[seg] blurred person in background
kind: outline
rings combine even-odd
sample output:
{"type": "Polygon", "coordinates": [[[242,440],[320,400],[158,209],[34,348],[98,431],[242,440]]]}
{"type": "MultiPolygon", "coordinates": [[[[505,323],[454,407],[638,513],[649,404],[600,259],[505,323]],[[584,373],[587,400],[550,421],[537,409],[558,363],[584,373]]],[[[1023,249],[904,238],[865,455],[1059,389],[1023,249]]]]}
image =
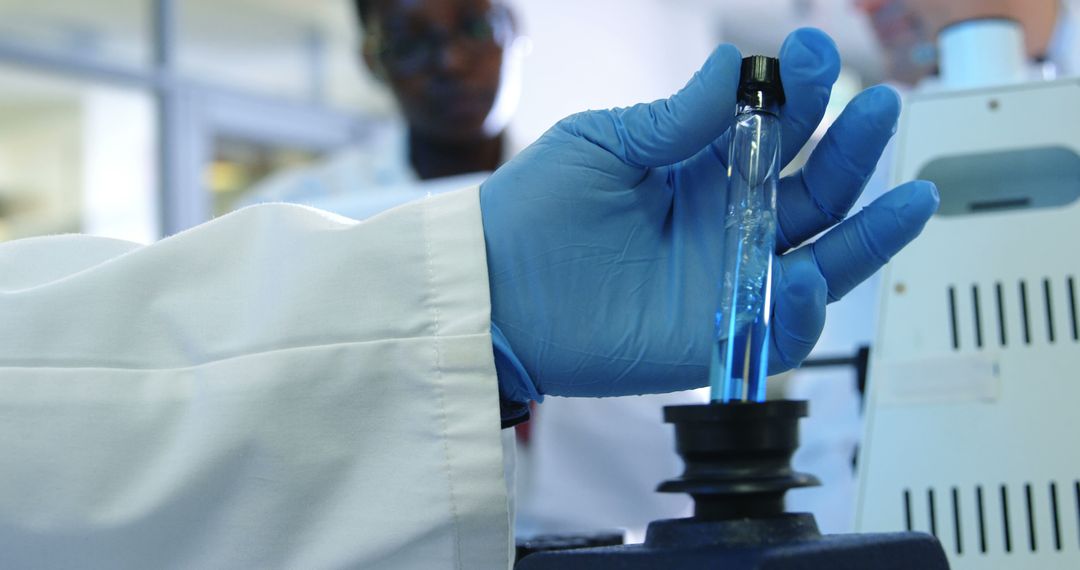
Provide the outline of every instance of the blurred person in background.
{"type": "MultiPolygon", "coordinates": [[[[901,95],[957,88],[940,75],[938,37],[943,29],[958,22],[986,18],[1007,18],[1017,21],[1023,28],[1029,67],[1027,78],[1032,81],[1074,75],[1078,72],[1080,45],[1077,36],[1078,3],[1072,0],[856,0],[856,5],[867,16],[883,56],[886,79],[901,95]]],[[[823,532],[851,532],[854,528],[856,479],[853,464],[862,433],[861,396],[851,380],[851,370],[819,370],[791,372],[787,385],[787,397],[811,400],[812,414],[804,422],[802,444],[794,462],[798,469],[818,475],[824,486],[792,492],[788,500],[790,509],[814,512],[823,532]]],[[[847,295],[843,304],[830,305],[827,323],[815,351],[815,356],[848,356],[859,346],[872,346],[876,331],[881,275],[875,275],[847,295]]],[[[892,180],[893,144],[888,145],[875,172],[867,181],[865,190],[854,207],[858,209],[885,193],[892,180]]]]}
{"type": "MultiPolygon", "coordinates": [[[[516,110],[521,86],[521,66],[529,42],[521,33],[512,4],[488,0],[353,0],[362,35],[362,64],[390,91],[405,123],[378,133],[368,144],[346,150],[315,166],[281,173],[252,190],[248,203],[277,201],[306,204],[360,220],[422,196],[477,185],[513,154],[505,132],[516,110]]],[[[708,401],[704,390],[665,394],[599,399],[550,398],[532,413],[532,424],[519,427],[519,464],[516,474],[518,534],[571,533],[625,529],[629,540],[640,541],[649,521],[690,515],[691,503],[687,496],[654,493],[655,485],[681,471],[669,427],[662,421],[662,406],[708,401]]]]}
{"type": "Polygon", "coordinates": [[[421,2],[404,0],[353,0],[362,35],[362,60],[366,68],[391,92],[405,122],[377,130],[363,146],[344,151],[312,167],[280,173],[252,190],[248,203],[278,201],[307,204],[359,219],[421,196],[478,184],[508,158],[505,130],[516,107],[520,89],[520,66],[526,44],[518,33],[510,6],[488,0],[441,0],[421,2]]]}

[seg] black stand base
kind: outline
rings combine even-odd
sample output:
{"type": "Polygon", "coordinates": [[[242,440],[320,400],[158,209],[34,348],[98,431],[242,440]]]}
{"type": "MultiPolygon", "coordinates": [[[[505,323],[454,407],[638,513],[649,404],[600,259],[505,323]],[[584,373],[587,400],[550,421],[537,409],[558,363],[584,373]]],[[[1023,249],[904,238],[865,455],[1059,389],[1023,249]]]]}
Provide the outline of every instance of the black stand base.
{"type": "Polygon", "coordinates": [[[820,535],[810,514],[787,514],[768,519],[749,519],[705,522],[692,519],[661,520],[650,524],[645,544],[538,553],[526,557],[517,564],[515,570],[757,570],[949,570],[947,560],[938,542],[932,536],[919,533],[820,535]]]}
{"type": "Polygon", "coordinates": [[[657,491],[691,494],[695,502],[695,512],[692,518],[654,521],[649,526],[645,544],[589,548],[531,554],[521,559],[515,570],[767,570],[949,570],[948,562],[938,541],[930,535],[917,533],[821,535],[811,514],[784,513],[784,495],[789,489],[819,484],[814,477],[791,470],[790,458],[798,446],[798,420],[807,414],[806,401],[772,401],[768,402],[674,406],[664,408],[665,420],[675,426],[676,448],[686,465],[683,475],[661,483],[657,491]]]}

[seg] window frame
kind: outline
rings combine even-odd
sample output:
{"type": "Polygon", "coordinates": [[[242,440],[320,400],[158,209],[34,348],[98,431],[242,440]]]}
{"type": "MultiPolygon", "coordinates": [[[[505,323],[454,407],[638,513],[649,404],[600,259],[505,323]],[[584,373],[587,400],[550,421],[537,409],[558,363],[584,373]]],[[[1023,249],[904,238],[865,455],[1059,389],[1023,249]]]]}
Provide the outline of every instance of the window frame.
{"type": "Polygon", "coordinates": [[[177,71],[177,0],[151,0],[152,59],[148,67],[115,64],[0,40],[0,63],[61,77],[114,86],[133,88],[150,92],[156,104],[156,133],[158,226],[163,237],[202,223],[211,217],[211,198],[203,185],[203,173],[210,159],[215,138],[221,136],[329,153],[362,139],[369,130],[368,122],[357,116],[332,108],[325,100],[318,75],[312,73],[309,100],[301,102],[266,96],[262,94],[185,77],[177,71]]]}

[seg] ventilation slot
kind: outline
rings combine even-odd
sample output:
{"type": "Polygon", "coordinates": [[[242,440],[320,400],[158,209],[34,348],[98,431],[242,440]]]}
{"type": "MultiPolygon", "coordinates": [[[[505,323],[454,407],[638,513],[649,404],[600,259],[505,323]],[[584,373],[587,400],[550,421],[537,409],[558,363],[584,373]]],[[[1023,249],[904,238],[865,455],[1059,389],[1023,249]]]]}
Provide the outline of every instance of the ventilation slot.
{"type": "Polygon", "coordinates": [[[1025,490],[1026,508],[1028,532],[1029,543],[1029,547],[1032,552],[1037,551],[1035,515],[1033,503],[1031,484],[1025,484],[1025,490]]]}
{"type": "Polygon", "coordinates": [[[935,494],[933,488],[928,490],[927,498],[928,500],[928,509],[930,533],[936,537],[938,535],[936,515],[935,494]]]}
{"type": "Polygon", "coordinates": [[[972,300],[974,323],[975,343],[977,348],[982,348],[983,344],[982,324],[980,303],[979,298],[979,289],[977,285],[973,285],[971,290],[972,294],[972,300]]]}
{"type": "Polygon", "coordinates": [[[976,486],[977,521],[979,536],[980,552],[985,553],[987,552],[987,541],[985,523],[983,492],[982,486],[976,486]]]}
{"type": "Polygon", "coordinates": [[[954,350],[959,350],[959,340],[958,321],[956,309],[956,301],[955,288],[951,286],[948,289],[948,303],[950,318],[951,330],[952,346],[954,350]]]}
{"type": "Polygon", "coordinates": [[[1019,285],[1020,305],[1022,322],[1024,343],[1030,345],[1031,341],[1028,306],[1027,289],[1025,281],[1020,281],[1019,285]]]}
{"type": "Polygon", "coordinates": [[[1074,279],[1071,275],[1067,280],[1067,290],[1069,302],[1069,313],[1072,337],[1073,341],[1080,341],[1080,334],[1078,334],[1078,329],[1076,299],[1075,292],[1074,279]]]}
{"type": "Polygon", "coordinates": [[[1007,331],[1002,284],[998,281],[995,285],[995,297],[996,301],[999,345],[1003,347],[1007,345],[1007,338],[1006,329],[1007,331]]]}
{"type": "Polygon", "coordinates": [[[955,550],[958,555],[963,554],[962,535],[962,524],[960,512],[960,505],[959,492],[958,488],[953,487],[951,491],[951,499],[954,528],[955,550]]]}
{"type": "Polygon", "coordinates": [[[1000,491],[1001,509],[1002,515],[1003,543],[1005,552],[1012,552],[1012,542],[1008,503],[1008,493],[1005,485],[1000,485],[1000,491]]]}
{"type": "Polygon", "coordinates": [[[1055,343],[1055,334],[1054,317],[1051,288],[1049,279],[1043,279],[1043,285],[1044,305],[1046,314],[1047,334],[1048,341],[1051,343],[1055,343]]]}
{"type": "Polygon", "coordinates": [[[909,489],[905,489],[903,493],[905,520],[905,528],[908,532],[913,531],[911,503],[911,494],[909,489]]]}
{"type": "Polygon", "coordinates": [[[1056,483],[1051,482],[1049,488],[1051,517],[1055,550],[1062,551],[1061,535],[1058,504],[1056,483]]]}

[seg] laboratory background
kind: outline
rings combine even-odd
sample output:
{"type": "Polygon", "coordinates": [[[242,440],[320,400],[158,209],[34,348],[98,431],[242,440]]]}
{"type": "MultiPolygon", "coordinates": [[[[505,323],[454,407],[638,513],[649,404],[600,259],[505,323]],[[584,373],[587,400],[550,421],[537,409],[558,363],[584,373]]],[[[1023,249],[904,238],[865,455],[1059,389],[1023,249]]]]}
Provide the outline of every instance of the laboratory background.
{"type": "MultiPolygon", "coordinates": [[[[146,242],[179,231],[233,209],[248,191],[275,172],[311,163],[349,145],[358,145],[395,115],[392,100],[359,61],[359,27],[348,0],[287,1],[109,0],[23,2],[8,0],[0,3],[0,84],[3,88],[0,139],[0,239],[76,231],[146,242]]],[[[745,51],[775,52],[787,31],[800,26],[819,26],[837,39],[847,67],[838,86],[837,109],[859,89],[884,79],[882,61],[867,19],[847,0],[751,2],[633,0],[628,2],[516,2],[514,6],[520,30],[530,45],[522,66],[521,99],[510,129],[512,147],[523,148],[561,117],[583,109],[625,105],[669,95],[684,82],[719,41],[735,42],[745,51]]]]}
{"type": "MultiPolygon", "coordinates": [[[[261,200],[290,200],[308,184],[320,208],[343,204],[352,185],[398,188],[401,199],[379,195],[337,212],[357,219],[425,192],[451,188],[405,187],[412,177],[391,171],[404,161],[402,114],[389,89],[362,61],[363,34],[353,0],[0,0],[0,242],[34,236],[77,232],[139,242],[155,241],[261,200]]],[[[917,345],[939,333],[887,332],[879,316],[889,295],[921,295],[918,276],[945,271],[956,262],[907,257],[896,278],[878,275],[829,308],[826,330],[806,366],[772,380],[769,397],[810,401],[810,416],[802,420],[794,468],[815,474],[822,485],[788,493],[787,510],[812,512],[823,533],[917,530],[937,535],[955,567],[993,568],[970,561],[1017,551],[1040,557],[1032,568],[1077,568],[1052,555],[1064,553],[1080,565],[1080,477],[1073,448],[1028,473],[980,480],[961,473],[938,473],[916,483],[876,483],[904,472],[908,465],[887,463],[888,447],[924,438],[938,441],[919,462],[949,455],[951,447],[970,449],[1002,443],[916,429],[937,425],[950,404],[1001,399],[1011,366],[986,354],[1044,341],[1038,361],[1057,358],[1050,346],[1076,351],[1077,331],[1073,270],[1055,268],[1056,250],[1074,240],[1051,230],[1071,225],[1056,218],[1034,224],[1046,228],[1048,269],[1028,268],[1019,288],[990,262],[943,286],[932,302],[950,326],[939,362],[889,353],[895,368],[873,375],[876,342],[903,334],[917,345]],[[925,379],[907,392],[889,393],[870,401],[875,378],[901,377],[925,379]],[[972,379],[963,385],[931,385],[944,372],[972,379]],[[874,452],[865,450],[869,434],[878,439],[874,452]],[[870,494],[888,494],[879,505],[870,494]],[[943,357],[963,352],[960,362],[943,357]]],[[[787,34],[800,27],[817,27],[833,37],[843,61],[823,123],[786,172],[796,172],[846,104],[867,87],[885,82],[906,101],[923,97],[924,113],[897,127],[911,137],[891,142],[854,211],[900,181],[925,175],[940,137],[933,116],[956,118],[963,100],[947,94],[972,89],[1001,89],[968,105],[981,111],[1004,109],[1012,85],[1058,84],[1080,72],[1080,4],[1073,2],[958,2],[914,0],[508,0],[513,50],[504,143],[505,159],[526,147],[560,119],[579,110],[619,107],[666,97],[680,88],[720,42],[734,43],[743,53],[775,56],[787,34]],[[988,71],[949,75],[938,35],[960,4],[972,8],[972,23],[1006,13],[1013,23],[999,38],[1022,41],[1021,61],[1003,71],[997,60],[1014,54],[956,45],[950,58],[987,63],[988,71]]],[[[515,431],[517,537],[573,535],[640,543],[650,520],[690,515],[689,497],[654,494],[655,486],[683,469],[661,410],[667,404],[708,402],[708,393],[696,392],[590,400],[547,397],[515,431]]],[[[1014,137],[1029,123],[1055,123],[1076,134],[1080,98],[1048,96],[1053,105],[1030,110],[996,134],[971,121],[967,138],[939,156],[974,155],[972,162],[928,171],[946,181],[985,169],[982,183],[1017,176],[1000,166],[1014,160],[1047,177],[1038,184],[1058,189],[1050,199],[994,196],[962,203],[943,196],[940,216],[994,210],[979,229],[997,234],[1015,228],[1004,210],[1034,205],[1064,208],[1077,197],[1080,167],[1056,155],[994,156],[980,141],[1014,137]]],[[[1005,419],[1057,433],[1080,433],[1058,414],[1038,415],[1039,403],[1031,402],[1005,419]]],[[[1080,143],[1064,135],[1028,146],[1080,150],[1080,143]]],[[[891,327],[911,306],[891,303],[891,327]]],[[[966,242],[941,237],[939,248],[966,242]]],[[[1001,454],[1026,444],[1008,441],[1001,454]]],[[[977,241],[968,256],[982,255],[977,241]]]]}

